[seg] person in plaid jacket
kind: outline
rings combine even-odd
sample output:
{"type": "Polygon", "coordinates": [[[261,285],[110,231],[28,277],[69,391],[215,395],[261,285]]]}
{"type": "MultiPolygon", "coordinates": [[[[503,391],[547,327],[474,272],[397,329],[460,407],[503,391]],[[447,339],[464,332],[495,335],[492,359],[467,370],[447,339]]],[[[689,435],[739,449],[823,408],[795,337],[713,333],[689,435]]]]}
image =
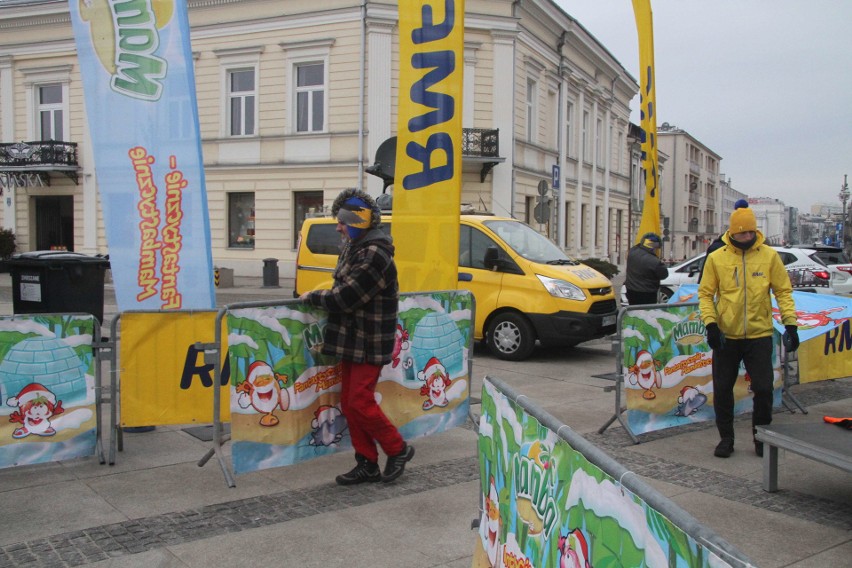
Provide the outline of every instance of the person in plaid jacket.
{"type": "Polygon", "coordinates": [[[300,295],[302,301],[325,310],[329,314],[323,337],[322,353],[340,358],[342,377],[341,409],[347,420],[351,438],[356,454],[356,466],[350,471],[335,477],[339,485],[395,480],[403,473],[406,463],[413,458],[414,448],[405,442],[398,430],[385,415],[375,398],[375,390],[382,367],[392,360],[397,320],[399,290],[392,238],[378,228],[382,214],[372,197],[358,189],[346,189],[335,199],[331,211],[338,221],[337,229],[345,243],[333,275],[334,282],[331,290],[316,290],[300,295]],[[377,445],[388,457],[384,473],[379,470],[377,445]]]}

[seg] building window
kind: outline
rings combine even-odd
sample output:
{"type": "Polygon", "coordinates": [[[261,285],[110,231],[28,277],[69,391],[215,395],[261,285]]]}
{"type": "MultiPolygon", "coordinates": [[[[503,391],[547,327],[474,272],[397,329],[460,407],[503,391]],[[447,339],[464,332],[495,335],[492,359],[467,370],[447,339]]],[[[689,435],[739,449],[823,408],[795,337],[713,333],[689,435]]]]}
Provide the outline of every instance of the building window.
{"type": "Polygon", "coordinates": [[[588,111],[583,111],[582,134],[582,149],[584,154],[583,161],[588,162],[591,155],[591,148],[589,134],[590,122],[590,116],[588,111]]]}
{"type": "Polygon", "coordinates": [[[598,166],[602,166],[603,150],[604,141],[603,134],[603,122],[599,117],[596,121],[595,140],[595,162],[598,166]]]}
{"type": "Polygon", "coordinates": [[[570,157],[572,153],[573,145],[573,124],[574,104],[568,101],[566,111],[566,140],[565,145],[566,155],[570,157]]]}
{"type": "Polygon", "coordinates": [[[229,193],[227,197],[228,213],[228,223],[229,239],[228,246],[232,248],[240,248],[253,249],[255,245],[255,194],[251,192],[242,192],[240,193],[229,193]]]}
{"type": "Polygon", "coordinates": [[[64,115],[63,86],[60,84],[51,84],[49,85],[42,85],[37,88],[37,105],[38,127],[40,135],[40,140],[51,140],[64,141],[63,119],[64,115]]]}
{"type": "Polygon", "coordinates": [[[228,108],[229,136],[247,136],[255,134],[256,126],[256,74],[254,69],[241,69],[239,70],[229,70],[228,75],[228,108]]]}
{"type": "Polygon", "coordinates": [[[305,219],[323,210],[323,191],[310,191],[308,192],[294,192],[293,197],[293,237],[292,242],[297,244],[301,227],[305,219]]]}
{"type": "Polygon", "coordinates": [[[587,247],[588,243],[587,233],[588,229],[588,208],[586,204],[581,204],[580,233],[580,247],[583,248],[587,247]]]}
{"type": "Polygon", "coordinates": [[[537,91],[537,86],[535,80],[528,80],[527,85],[526,117],[527,123],[527,142],[535,142],[536,105],[537,91]]]}
{"type": "Polygon", "coordinates": [[[534,211],[536,205],[537,197],[533,196],[525,196],[525,216],[524,221],[529,225],[533,226],[539,223],[535,220],[534,211]]]}
{"type": "Polygon", "coordinates": [[[308,63],[295,65],[296,87],[296,132],[322,132],[325,128],[324,116],[325,94],[325,76],[323,63],[308,63]]]}

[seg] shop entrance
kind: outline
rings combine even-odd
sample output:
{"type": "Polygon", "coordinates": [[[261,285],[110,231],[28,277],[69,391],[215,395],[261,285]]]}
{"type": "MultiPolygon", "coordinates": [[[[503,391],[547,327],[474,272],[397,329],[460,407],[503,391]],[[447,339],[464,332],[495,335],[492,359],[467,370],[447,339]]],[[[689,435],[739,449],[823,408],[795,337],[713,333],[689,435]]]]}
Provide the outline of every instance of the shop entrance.
{"type": "Polygon", "coordinates": [[[35,204],[35,238],[36,250],[74,250],[73,231],[73,196],[41,196],[34,198],[35,204]]]}

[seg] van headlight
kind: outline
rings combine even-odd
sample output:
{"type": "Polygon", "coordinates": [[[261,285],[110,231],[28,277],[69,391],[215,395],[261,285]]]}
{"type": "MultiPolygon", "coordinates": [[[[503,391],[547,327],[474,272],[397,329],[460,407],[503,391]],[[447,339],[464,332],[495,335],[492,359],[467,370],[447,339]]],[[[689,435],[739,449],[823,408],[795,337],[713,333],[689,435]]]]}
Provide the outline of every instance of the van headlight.
{"type": "Polygon", "coordinates": [[[538,274],[536,275],[547,291],[554,297],[574,300],[579,301],[586,301],[586,296],[580,288],[564,280],[552,278],[538,274]]]}

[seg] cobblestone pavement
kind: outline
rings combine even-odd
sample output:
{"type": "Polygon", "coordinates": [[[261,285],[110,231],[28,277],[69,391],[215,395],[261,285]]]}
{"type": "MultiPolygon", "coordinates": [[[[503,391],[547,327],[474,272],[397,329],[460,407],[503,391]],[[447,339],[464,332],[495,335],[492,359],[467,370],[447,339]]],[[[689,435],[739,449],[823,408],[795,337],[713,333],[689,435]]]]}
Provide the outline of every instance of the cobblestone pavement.
{"type": "MultiPolygon", "coordinates": [[[[7,545],[0,547],[0,567],[54,567],[77,566],[217,536],[276,524],[337,510],[356,507],[407,495],[436,490],[479,479],[478,459],[473,456],[410,469],[399,482],[392,484],[369,484],[344,488],[327,482],[305,489],[287,491],[105,525],[7,545]]],[[[764,492],[760,483],[705,468],[642,454],[632,450],[635,446],[622,428],[612,427],[603,433],[586,434],[586,438],[609,453],[629,470],[643,477],[661,480],[713,496],[844,530],[852,530],[852,507],[790,490],[773,493],[764,492]]],[[[852,384],[848,381],[827,381],[811,385],[795,394],[805,406],[852,397],[852,384]]],[[[689,430],[712,428],[713,423],[697,423],[689,426],[659,431],[641,436],[643,442],[682,434],[689,430]]],[[[750,420],[749,414],[738,420],[750,420]]]]}

